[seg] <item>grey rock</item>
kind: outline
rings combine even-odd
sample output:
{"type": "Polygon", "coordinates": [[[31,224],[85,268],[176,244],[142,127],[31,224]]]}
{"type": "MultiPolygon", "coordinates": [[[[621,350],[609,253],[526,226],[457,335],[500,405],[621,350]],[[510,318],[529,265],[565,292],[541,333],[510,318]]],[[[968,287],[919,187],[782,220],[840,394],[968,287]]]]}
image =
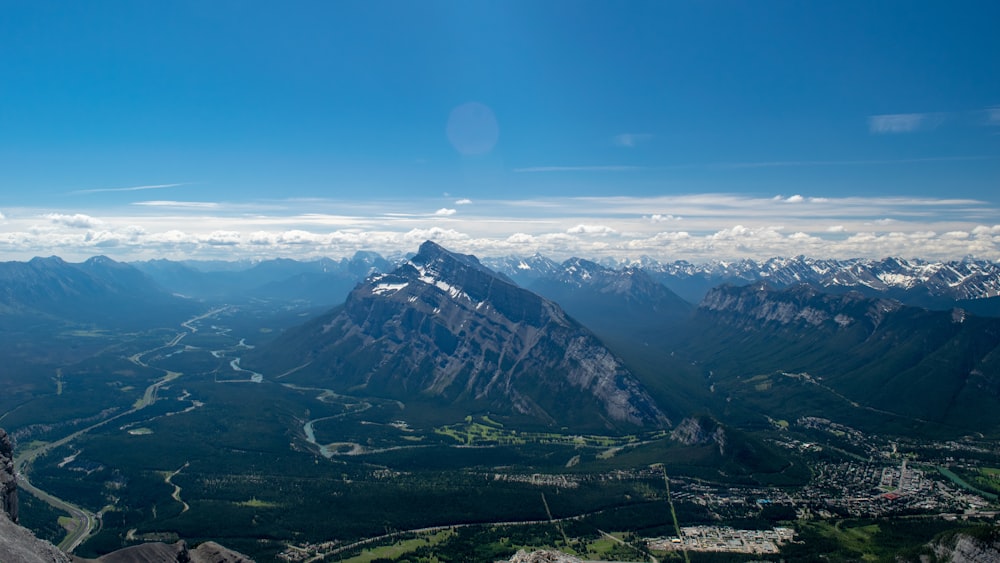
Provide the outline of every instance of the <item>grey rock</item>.
{"type": "Polygon", "coordinates": [[[519,550],[516,554],[509,559],[509,563],[583,563],[583,560],[573,556],[556,551],[546,550],[539,550],[528,553],[524,550],[519,550]]]}
{"type": "Polygon", "coordinates": [[[214,542],[205,542],[193,549],[188,548],[187,543],[182,540],[172,544],[168,544],[160,542],[153,542],[127,547],[94,559],[73,558],[74,563],[254,563],[251,559],[239,553],[228,549],[214,542]]]}
{"type": "Polygon", "coordinates": [[[949,541],[931,545],[938,561],[950,563],[994,563],[1000,561],[1000,536],[994,535],[993,539],[982,539],[963,534],[958,534],[949,541]]]}
{"type": "Polygon", "coordinates": [[[16,524],[10,520],[6,513],[0,513],[0,561],[4,562],[31,563],[71,563],[70,557],[60,551],[52,544],[36,538],[31,531],[16,524]]]}
{"type": "Polygon", "coordinates": [[[0,428],[0,511],[6,514],[13,523],[18,523],[18,496],[13,461],[13,448],[10,438],[4,430],[0,428]]]}

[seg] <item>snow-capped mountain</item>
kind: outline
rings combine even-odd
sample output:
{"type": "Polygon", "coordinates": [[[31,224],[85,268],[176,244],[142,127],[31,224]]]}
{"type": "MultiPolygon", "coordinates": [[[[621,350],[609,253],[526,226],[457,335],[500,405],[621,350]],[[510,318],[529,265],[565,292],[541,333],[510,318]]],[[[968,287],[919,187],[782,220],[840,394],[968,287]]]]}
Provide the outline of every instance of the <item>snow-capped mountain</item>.
{"type": "Polygon", "coordinates": [[[838,292],[856,290],[870,296],[891,297],[913,305],[947,307],[956,301],[984,299],[1000,296],[1000,264],[991,261],[969,259],[945,262],[933,262],[898,258],[837,260],[833,259],[816,259],[799,256],[792,258],[773,258],[760,262],[749,259],[729,262],[719,261],[697,264],[681,261],[666,263],[647,262],[642,266],[654,277],[687,299],[697,302],[712,288],[724,284],[742,285],[762,281],[779,288],[805,283],[827,291],[838,292]]]}
{"type": "Polygon", "coordinates": [[[507,256],[503,257],[483,258],[481,263],[491,269],[508,277],[522,287],[528,287],[536,280],[552,276],[560,270],[560,265],[556,262],[539,254],[535,254],[529,257],[507,256]]]}

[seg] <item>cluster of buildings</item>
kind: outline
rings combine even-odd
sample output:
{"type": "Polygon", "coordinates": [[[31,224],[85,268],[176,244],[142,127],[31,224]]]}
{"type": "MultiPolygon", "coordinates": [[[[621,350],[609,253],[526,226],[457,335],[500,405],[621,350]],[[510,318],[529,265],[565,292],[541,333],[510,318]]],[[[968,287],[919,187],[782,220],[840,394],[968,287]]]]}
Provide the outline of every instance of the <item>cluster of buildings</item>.
{"type": "Polygon", "coordinates": [[[796,534],[792,528],[780,527],[768,530],[748,530],[714,526],[691,526],[680,528],[680,537],[672,537],[651,539],[646,542],[647,548],[654,551],[691,551],[760,554],[777,554],[782,544],[792,540],[796,534]]]}

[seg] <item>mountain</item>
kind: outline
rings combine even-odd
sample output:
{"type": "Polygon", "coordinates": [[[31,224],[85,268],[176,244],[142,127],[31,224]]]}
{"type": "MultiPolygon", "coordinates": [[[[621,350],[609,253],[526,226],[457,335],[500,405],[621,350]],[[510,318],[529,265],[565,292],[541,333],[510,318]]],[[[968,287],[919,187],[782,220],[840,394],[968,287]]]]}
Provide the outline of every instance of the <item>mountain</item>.
{"type": "Polygon", "coordinates": [[[453,253],[428,240],[411,259],[389,273],[370,277],[353,290],[344,305],[297,329],[288,332],[247,359],[271,373],[288,373],[287,379],[332,388],[336,391],[389,397],[404,401],[426,401],[467,414],[471,410],[487,411],[549,425],[615,429],[638,426],[664,426],[670,422],[627,368],[592,334],[551,301],[522,288],[481,264],[475,257],[453,253]]]}
{"type": "Polygon", "coordinates": [[[528,257],[511,256],[487,258],[482,259],[483,264],[493,270],[504,275],[522,287],[528,288],[537,280],[555,275],[561,269],[557,262],[536,253],[528,257]]]}
{"type": "Polygon", "coordinates": [[[318,305],[333,305],[341,303],[357,283],[372,273],[387,271],[393,267],[389,261],[374,252],[359,251],[349,259],[334,260],[326,258],[310,261],[283,259],[267,260],[255,263],[234,263],[226,264],[156,260],[134,263],[135,267],[144,272],[171,291],[198,299],[213,301],[224,300],[229,302],[256,299],[291,301],[305,301],[318,305]]]}
{"type": "Polygon", "coordinates": [[[858,291],[870,297],[888,297],[910,305],[946,309],[960,301],[964,307],[994,316],[1000,309],[995,299],[1000,295],[1000,264],[985,260],[966,259],[959,261],[937,262],[896,258],[835,260],[799,256],[792,258],[773,258],[760,262],[748,259],[730,262],[718,261],[696,264],[683,261],[662,264],[647,260],[641,265],[654,277],[687,299],[697,303],[711,288],[724,284],[741,285],[762,281],[779,288],[805,283],[827,292],[858,291]]]}
{"type": "Polygon", "coordinates": [[[575,318],[599,333],[601,327],[609,328],[608,333],[642,332],[672,324],[688,315],[694,307],[641,269],[633,267],[627,267],[621,270],[614,270],[584,259],[574,258],[562,263],[559,268],[533,282],[528,288],[558,303],[575,318]]]}
{"type": "Polygon", "coordinates": [[[107,327],[128,328],[174,324],[198,308],[196,304],[172,295],[161,287],[151,278],[131,266],[99,256],[78,264],[68,263],[57,257],[35,258],[27,262],[0,262],[0,311],[14,319],[41,318],[55,321],[64,320],[107,327]]]}
{"type": "Polygon", "coordinates": [[[978,317],[960,309],[937,311],[907,306],[893,300],[869,298],[858,292],[829,295],[804,284],[781,290],[761,283],[743,287],[725,286],[709,291],[678,345],[709,372],[715,392],[730,401],[744,404],[777,417],[815,416],[841,417],[876,425],[951,432],[992,431],[1000,424],[1000,319],[978,317]]]}

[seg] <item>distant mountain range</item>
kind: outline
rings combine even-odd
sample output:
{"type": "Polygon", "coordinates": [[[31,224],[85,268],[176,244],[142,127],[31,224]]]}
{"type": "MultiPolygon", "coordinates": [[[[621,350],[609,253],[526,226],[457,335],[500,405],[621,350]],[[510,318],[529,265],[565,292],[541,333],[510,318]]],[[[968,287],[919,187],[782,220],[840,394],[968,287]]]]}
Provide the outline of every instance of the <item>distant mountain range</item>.
{"type": "Polygon", "coordinates": [[[161,287],[150,277],[133,267],[99,255],[82,263],[68,263],[57,257],[35,258],[27,262],[0,262],[0,327],[26,319],[58,321],[69,321],[97,326],[128,328],[145,327],[159,323],[176,324],[197,308],[196,304],[173,295],[161,287]]]}
{"type": "MultiPolygon", "coordinates": [[[[855,289],[869,296],[889,297],[912,305],[933,308],[949,308],[957,302],[968,307],[980,307],[982,313],[997,314],[1000,310],[1000,264],[991,261],[970,259],[944,262],[934,262],[896,258],[833,260],[799,256],[792,258],[773,258],[763,261],[750,260],[712,261],[698,264],[682,261],[664,263],[648,258],[637,260],[603,260],[600,265],[613,270],[641,269],[689,302],[697,303],[713,288],[722,285],[746,285],[761,281],[778,288],[806,284],[828,292],[841,293],[855,289]]],[[[485,264],[528,287],[540,279],[556,276],[560,265],[541,256],[536,255],[528,258],[512,257],[484,259],[485,264]]]]}
{"type": "Polygon", "coordinates": [[[333,305],[341,303],[357,283],[372,273],[388,271],[394,266],[391,262],[374,252],[357,252],[353,257],[334,260],[326,258],[310,261],[283,259],[266,260],[254,263],[225,263],[213,262],[154,260],[132,263],[134,267],[148,275],[162,286],[176,293],[193,298],[212,301],[240,301],[250,299],[271,299],[306,302],[318,305],[333,305]]]}
{"type": "Polygon", "coordinates": [[[617,318],[627,319],[626,326],[613,327],[617,330],[649,330],[677,320],[689,314],[694,307],[640,268],[629,267],[619,270],[610,269],[593,262],[581,259],[571,259],[562,263],[554,270],[530,283],[528,289],[556,301],[572,315],[589,326],[596,327],[603,326],[617,318]]]}
{"type": "MultiPolygon", "coordinates": [[[[586,284],[602,283],[613,272],[642,272],[691,304],[697,304],[712,289],[721,285],[748,285],[762,280],[777,289],[805,283],[830,294],[857,291],[871,297],[888,297],[910,305],[941,309],[959,306],[980,314],[1000,316],[1000,263],[973,259],[939,262],[896,258],[835,260],[803,257],[708,262],[697,264],[681,261],[665,263],[651,259],[591,261],[575,257],[560,263],[537,254],[530,256],[485,257],[482,264],[525,288],[544,293],[574,284],[572,270],[597,277],[586,284]]],[[[102,292],[121,298],[166,291],[197,300],[230,302],[251,299],[269,299],[307,302],[317,305],[341,304],[356,284],[372,273],[389,272],[407,258],[399,256],[386,258],[374,252],[360,251],[350,258],[306,260],[276,259],[253,262],[217,262],[154,260],[124,264],[99,256],[79,264],[70,264],[55,257],[0,263],[0,311],[66,311],[66,303],[102,292]]]]}

